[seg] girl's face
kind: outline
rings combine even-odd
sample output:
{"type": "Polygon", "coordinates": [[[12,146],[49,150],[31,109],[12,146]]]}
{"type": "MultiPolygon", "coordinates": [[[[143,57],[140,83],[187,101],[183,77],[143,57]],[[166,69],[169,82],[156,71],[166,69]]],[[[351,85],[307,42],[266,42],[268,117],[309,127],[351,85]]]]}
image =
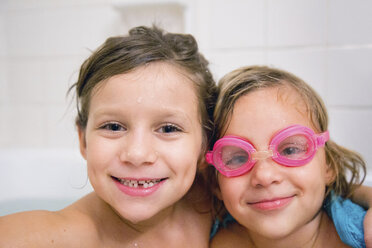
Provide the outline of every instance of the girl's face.
{"type": "Polygon", "coordinates": [[[79,130],[81,153],[87,161],[89,179],[96,193],[106,202],[123,218],[135,223],[146,220],[162,213],[167,213],[176,202],[186,194],[193,182],[202,145],[202,129],[199,116],[197,98],[191,81],[185,76],[185,72],[169,64],[160,62],[154,62],[128,73],[115,76],[102,83],[93,90],[89,111],[89,115],[86,130],[79,130]]]}
{"type": "MultiPolygon", "coordinates": [[[[257,161],[253,168],[247,173],[241,176],[229,178],[219,174],[218,178],[220,189],[218,195],[224,202],[227,209],[237,221],[248,229],[252,238],[256,235],[267,238],[275,239],[287,236],[301,230],[307,230],[316,224],[319,219],[319,214],[325,194],[325,186],[332,177],[332,173],[326,164],[324,148],[320,148],[313,159],[307,165],[296,167],[286,167],[277,163],[270,158],[257,161]]],[[[293,124],[299,124],[313,129],[316,133],[305,112],[305,106],[296,92],[288,87],[280,88],[268,88],[254,91],[242,97],[235,103],[231,121],[225,134],[240,136],[250,141],[257,150],[267,150],[272,137],[276,132],[293,124]]]]}

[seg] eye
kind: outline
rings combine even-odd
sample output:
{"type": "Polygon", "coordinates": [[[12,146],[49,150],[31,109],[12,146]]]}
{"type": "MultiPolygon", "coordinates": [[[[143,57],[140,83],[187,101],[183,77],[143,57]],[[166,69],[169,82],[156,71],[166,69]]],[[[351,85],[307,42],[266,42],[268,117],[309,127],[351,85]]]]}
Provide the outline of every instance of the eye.
{"type": "Polygon", "coordinates": [[[303,159],[307,154],[309,149],[308,140],[305,136],[301,135],[295,135],[289,137],[284,140],[278,145],[277,149],[280,155],[288,158],[289,159],[303,159]]]}
{"type": "Polygon", "coordinates": [[[117,123],[107,123],[100,127],[100,129],[102,129],[114,132],[123,131],[125,131],[125,128],[119,124],[117,123]]]}
{"type": "Polygon", "coordinates": [[[182,132],[182,129],[177,126],[173,124],[167,124],[162,126],[157,130],[157,131],[161,133],[169,134],[171,133],[178,132],[182,132]]]}
{"type": "Polygon", "coordinates": [[[292,144],[286,144],[283,146],[279,147],[278,152],[279,150],[280,155],[286,157],[290,159],[301,159],[305,156],[306,156],[308,149],[307,144],[300,144],[294,143],[292,144]]]}
{"type": "Polygon", "coordinates": [[[299,147],[294,146],[292,147],[286,147],[285,149],[281,150],[280,154],[284,156],[288,156],[293,155],[304,152],[305,151],[304,149],[299,147]]]}
{"type": "Polygon", "coordinates": [[[225,165],[231,169],[239,168],[241,166],[245,164],[248,160],[248,159],[247,155],[236,155],[232,157],[232,158],[225,162],[225,165]]]}
{"type": "Polygon", "coordinates": [[[221,159],[225,166],[229,168],[230,169],[235,169],[240,167],[245,164],[246,164],[249,159],[249,153],[243,149],[239,147],[235,146],[225,146],[221,149],[220,153],[221,159]]]}

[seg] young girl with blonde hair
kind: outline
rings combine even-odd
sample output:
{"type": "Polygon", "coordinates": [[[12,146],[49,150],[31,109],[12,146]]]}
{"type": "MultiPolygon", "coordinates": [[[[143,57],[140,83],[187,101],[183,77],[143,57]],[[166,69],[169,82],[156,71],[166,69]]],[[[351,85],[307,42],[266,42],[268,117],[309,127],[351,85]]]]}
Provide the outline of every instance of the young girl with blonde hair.
{"type": "Polygon", "coordinates": [[[211,179],[214,183],[216,195],[223,202],[226,209],[236,221],[230,222],[225,228],[220,230],[212,241],[212,247],[347,247],[342,241],[357,248],[364,246],[362,225],[365,210],[349,201],[341,202],[340,197],[349,198],[358,186],[363,182],[366,169],[365,162],[358,154],[335,143],[332,139],[332,130],[328,130],[328,118],[326,109],[321,99],[311,87],[294,75],[285,71],[263,66],[250,66],[235,70],[223,77],[218,86],[220,90],[215,110],[216,140],[212,150],[206,154],[207,161],[218,170],[211,172],[211,179]],[[327,214],[324,206],[328,201],[341,208],[330,209],[335,225],[327,214]],[[337,215],[342,207],[347,208],[350,212],[337,215]],[[346,226],[337,224],[342,221],[346,226]]]}

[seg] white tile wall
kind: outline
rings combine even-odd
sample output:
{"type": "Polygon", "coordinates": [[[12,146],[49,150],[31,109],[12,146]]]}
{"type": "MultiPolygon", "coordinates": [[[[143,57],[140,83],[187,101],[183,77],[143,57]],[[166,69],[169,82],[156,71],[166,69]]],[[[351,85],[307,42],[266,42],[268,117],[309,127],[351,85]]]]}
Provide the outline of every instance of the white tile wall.
{"type": "Polygon", "coordinates": [[[45,127],[46,145],[47,147],[64,148],[74,148],[78,151],[78,136],[77,131],[75,127],[75,116],[76,118],[75,102],[70,103],[49,105],[45,107],[45,127]]]}
{"type": "Polygon", "coordinates": [[[6,124],[8,121],[7,115],[7,111],[8,107],[6,106],[8,103],[8,94],[7,71],[7,53],[5,35],[5,19],[3,15],[2,16],[3,10],[3,5],[4,4],[0,3],[0,147],[1,147],[9,142],[6,128],[6,124]]]}
{"type": "Polygon", "coordinates": [[[262,47],[264,44],[264,22],[265,18],[264,5],[265,1],[255,0],[231,0],[227,2],[222,0],[218,0],[214,1],[211,1],[210,12],[211,10],[210,19],[211,26],[210,28],[211,38],[210,43],[213,48],[233,48],[256,47],[262,47]]]}
{"type": "MultiPolygon", "coordinates": [[[[372,2],[363,0],[350,1],[346,0],[231,0],[227,2],[222,0],[164,0],[156,8],[157,1],[141,1],[141,6],[133,6],[137,1],[117,0],[71,0],[61,1],[39,0],[2,0],[0,5],[0,152],[5,149],[39,149],[41,155],[45,149],[56,149],[58,154],[63,154],[65,148],[77,150],[77,135],[73,125],[75,115],[73,104],[69,109],[65,94],[68,87],[76,80],[79,66],[88,55],[109,36],[121,34],[134,25],[151,24],[153,19],[167,30],[181,32],[185,30],[195,35],[203,53],[211,63],[211,69],[217,80],[227,72],[240,66],[256,64],[268,64],[291,71],[306,80],[322,95],[329,108],[332,138],[341,144],[361,152],[372,169],[372,160],[368,143],[372,137],[372,84],[371,80],[372,48],[371,16],[372,2]]],[[[56,174],[60,169],[49,171],[44,168],[40,170],[56,174]]],[[[62,182],[54,188],[61,191],[64,186],[62,182]]],[[[0,174],[1,182],[4,176],[0,174]]]]}
{"type": "Polygon", "coordinates": [[[372,62],[372,48],[354,48],[352,49],[330,49],[328,53],[328,70],[327,99],[330,105],[355,106],[368,106],[372,109],[372,72],[371,68],[372,62]]]}
{"type": "Polygon", "coordinates": [[[0,55],[0,106],[3,106],[9,102],[8,86],[7,77],[7,61],[5,57],[1,57],[0,55]]]}
{"type": "Polygon", "coordinates": [[[368,165],[371,169],[372,161],[372,156],[371,149],[370,140],[372,136],[372,109],[360,109],[354,108],[348,109],[344,108],[329,107],[330,123],[330,127],[331,137],[339,144],[357,152],[362,154],[368,165]]]}
{"type": "Polygon", "coordinates": [[[43,88],[47,89],[45,92],[44,98],[45,102],[53,104],[61,104],[67,106],[69,99],[66,94],[67,94],[69,88],[77,81],[80,67],[84,60],[88,57],[88,52],[86,56],[79,55],[75,56],[69,56],[49,57],[43,61],[43,72],[45,72],[44,77],[43,84],[43,88]]]}
{"type": "Polygon", "coordinates": [[[45,38],[48,35],[44,32],[45,28],[49,21],[44,19],[44,12],[41,8],[41,10],[35,10],[31,11],[27,10],[11,11],[6,12],[4,15],[7,21],[7,25],[5,33],[6,37],[7,47],[9,56],[15,56],[19,57],[26,56],[40,56],[44,54],[45,38]]]}
{"type": "Polygon", "coordinates": [[[205,56],[209,59],[210,63],[210,67],[215,77],[215,80],[217,80],[227,73],[233,70],[243,66],[259,64],[264,64],[265,58],[265,52],[262,50],[241,50],[237,49],[237,50],[225,52],[206,53],[205,56]]]}
{"type": "Polygon", "coordinates": [[[372,34],[371,29],[372,21],[372,17],[371,13],[372,9],[372,1],[364,0],[357,0],[353,1],[345,0],[329,0],[329,4],[328,11],[329,12],[328,19],[329,27],[328,32],[328,37],[329,44],[336,45],[365,44],[372,44],[372,34]]]}
{"type": "Polygon", "coordinates": [[[326,50],[323,48],[310,48],[306,49],[300,48],[293,48],[291,49],[273,49],[268,51],[267,60],[267,64],[268,64],[281,69],[284,69],[293,73],[304,80],[314,88],[321,96],[325,97],[326,73],[326,50]]]}
{"type": "Polygon", "coordinates": [[[46,148],[46,115],[45,111],[41,105],[37,104],[27,104],[17,105],[13,104],[11,108],[5,111],[5,114],[8,118],[4,129],[7,130],[6,136],[8,136],[9,143],[3,148],[46,148]]]}
{"type": "Polygon", "coordinates": [[[1,58],[7,55],[7,48],[5,34],[6,22],[5,24],[6,19],[4,18],[3,12],[1,9],[1,4],[0,7],[0,58],[1,58]]]}
{"type": "MultiPolygon", "coordinates": [[[[7,125],[9,121],[8,112],[8,107],[1,103],[0,104],[0,117],[1,115],[0,122],[0,147],[6,147],[10,142],[10,136],[8,135],[9,131],[7,125]]],[[[3,89],[2,87],[1,89],[3,89]]]]}
{"type": "Polygon", "coordinates": [[[22,57],[18,58],[12,58],[8,60],[8,66],[7,77],[9,92],[9,104],[16,104],[20,105],[25,104],[41,104],[45,103],[45,93],[48,89],[44,89],[44,82],[46,73],[43,68],[44,64],[43,58],[39,57],[22,57]]]}
{"type": "Polygon", "coordinates": [[[110,6],[103,7],[98,5],[93,7],[81,6],[49,7],[49,8],[13,10],[6,15],[8,20],[7,37],[9,48],[9,54],[12,56],[39,56],[60,55],[64,56],[72,54],[80,54],[87,49],[94,49],[100,45],[107,37],[114,34],[115,12],[110,6]]]}
{"type": "Polygon", "coordinates": [[[109,6],[102,5],[92,6],[70,6],[58,8],[49,8],[44,15],[44,21],[48,23],[45,27],[45,45],[44,50],[47,55],[60,55],[65,56],[71,54],[80,54],[87,49],[93,50],[103,43],[107,37],[114,35],[114,26],[116,19],[116,12],[109,6]]]}
{"type": "Polygon", "coordinates": [[[132,2],[128,2],[131,4],[127,4],[123,1],[115,4],[115,8],[121,16],[119,24],[116,30],[120,33],[127,33],[128,30],[133,27],[143,25],[150,26],[154,24],[164,28],[166,27],[167,31],[172,32],[178,32],[182,33],[185,32],[185,6],[182,4],[167,2],[169,3],[163,3],[157,4],[154,1],[147,5],[143,4],[139,4],[137,5],[132,2]]]}
{"type": "Polygon", "coordinates": [[[269,46],[293,46],[316,45],[320,45],[325,44],[326,26],[326,10],[327,2],[323,0],[268,0],[267,15],[268,20],[267,23],[267,34],[269,46]]]}
{"type": "Polygon", "coordinates": [[[21,10],[19,9],[26,10],[24,9],[31,10],[51,7],[55,8],[57,7],[74,6],[89,6],[103,4],[109,2],[106,0],[66,0],[62,1],[38,0],[2,0],[1,2],[7,10],[21,10]]]}

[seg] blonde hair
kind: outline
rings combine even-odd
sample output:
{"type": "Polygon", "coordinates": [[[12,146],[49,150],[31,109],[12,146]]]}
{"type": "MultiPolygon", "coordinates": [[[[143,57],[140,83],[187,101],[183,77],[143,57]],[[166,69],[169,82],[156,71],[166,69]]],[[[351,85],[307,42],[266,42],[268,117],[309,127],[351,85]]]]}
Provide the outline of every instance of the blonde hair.
{"type": "MultiPolygon", "coordinates": [[[[323,102],[319,95],[306,83],[302,80],[289,72],[265,66],[246,66],[233,71],[224,76],[219,82],[218,87],[218,97],[214,113],[215,129],[214,141],[222,137],[227,129],[232,115],[235,102],[241,97],[253,91],[264,88],[283,87],[290,87],[296,91],[304,102],[309,119],[317,132],[325,132],[328,128],[328,116],[327,111],[323,102]]],[[[333,181],[327,186],[326,195],[332,190],[338,195],[345,197],[350,197],[354,190],[364,181],[366,170],[366,166],[364,161],[360,155],[337,144],[330,139],[325,145],[326,161],[335,174],[333,181]]],[[[214,169],[208,173],[212,188],[218,187],[214,169]]]]}

